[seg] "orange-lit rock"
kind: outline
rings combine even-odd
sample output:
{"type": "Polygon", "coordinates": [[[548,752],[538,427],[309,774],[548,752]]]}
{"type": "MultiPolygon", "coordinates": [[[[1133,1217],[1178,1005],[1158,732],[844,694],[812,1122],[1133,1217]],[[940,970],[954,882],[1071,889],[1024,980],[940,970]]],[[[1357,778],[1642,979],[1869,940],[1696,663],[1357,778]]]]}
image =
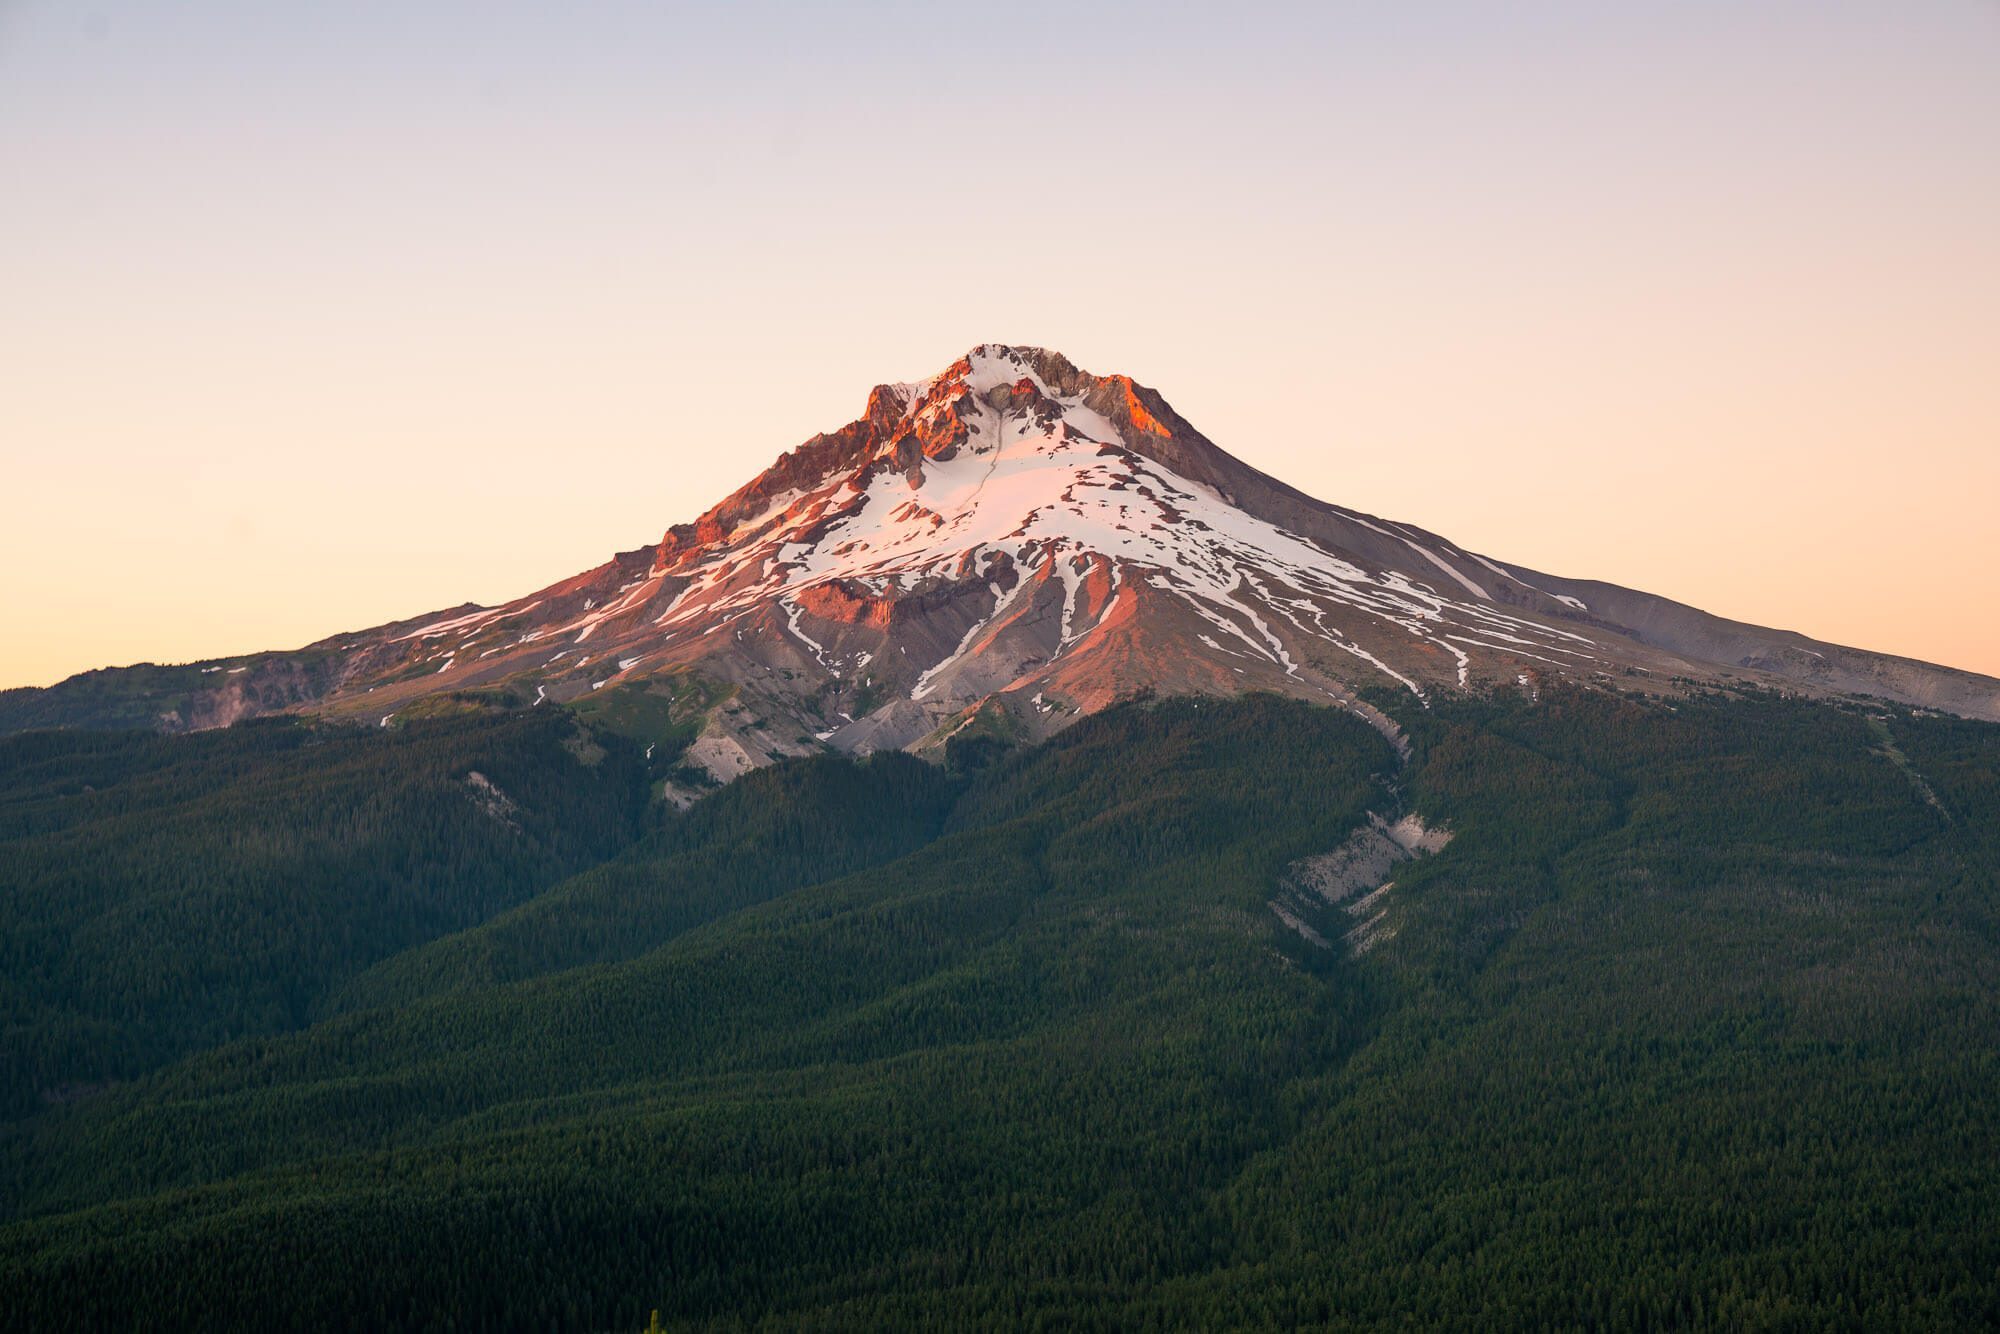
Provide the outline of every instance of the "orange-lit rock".
{"type": "Polygon", "coordinates": [[[793,599],[797,605],[820,620],[885,629],[892,625],[901,599],[857,594],[843,583],[834,582],[814,586],[803,590],[793,599]]]}

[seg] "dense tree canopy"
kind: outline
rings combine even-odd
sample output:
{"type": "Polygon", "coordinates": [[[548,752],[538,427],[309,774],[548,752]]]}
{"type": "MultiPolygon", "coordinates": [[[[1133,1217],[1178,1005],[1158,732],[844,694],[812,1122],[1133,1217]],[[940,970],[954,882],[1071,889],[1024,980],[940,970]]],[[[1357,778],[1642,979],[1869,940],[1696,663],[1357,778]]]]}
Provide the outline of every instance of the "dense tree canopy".
{"type": "Polygon", "coordinates": [[[903,756],[802,761],[748,777],[679,814],[644,805],[648,770],[636,752],[553,711],[430,722],[378,735],[279,723],[188,739],[40,734],[0,743],[0,904],[11,1103],[0,1164],[0,1322],[9,1327],[606,1329],[711,1325],[1155,1328],[1277,1324],[1928,1326],[2000,1321],[2000,727],[1759,697],[1639,699],[1553,691],[1398,708],[1411,759],[1348,714],[1270,698],[1136,703],[1081,722],[1046,744],[940,770],[903,756]],[[1395,869],[1382,941],[1358,956],[1339,943],[1346,908],[1326,904],[1315,945],[1269,907],[1286,866],[1408,809],[1454,835],[1445,850],[1395,869]]]}

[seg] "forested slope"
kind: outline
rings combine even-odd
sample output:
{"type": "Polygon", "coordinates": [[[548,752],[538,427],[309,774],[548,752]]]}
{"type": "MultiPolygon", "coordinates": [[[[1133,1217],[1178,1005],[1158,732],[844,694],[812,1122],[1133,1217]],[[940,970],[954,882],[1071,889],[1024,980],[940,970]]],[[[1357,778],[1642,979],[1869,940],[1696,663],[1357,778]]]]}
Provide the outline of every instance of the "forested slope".
{"type": "Polygon", "coordinates": [[[636,748],[612,736],[594,737],[562,714],[456,716],[384,730],[269,720],[183,738],[141,733],[39,732],[0,739],[0,1023],[6,1033],[1,1114],[15,1114],[237,1036],[284,1031],[306,1023],[326,996],[364,968],[425,941],[474,924],[629,844],[645,819],[647,773],[636,748]]]}
{"type": "Polygon", "coordinates": [[[1554,1323],[1929,1326],[1999,1320],[2000,907],[1991,869],[2000,825],[2000,728],[1759,698],[1642,703],[1594,692],[1395,706],[1413,747],[1408,765],[1351,716],[1266,697],[1125,705],[974,771],[820,758],[739,782],[575,876],[556,878],[314,991],[317,1022],[270,1027],[13,1121],[5,1145],[0,1320],[16,1326],[638,1328],[652,1307],[678,1325],[1209,1327],[1246,1324],[1554,1323]],[[1405,808],[1454,835],[1442,853],[1402,865],[1382,897],[1389,932],[1365,955],[1303,939],[1267,906],[1287,865],[1405,808]]]}

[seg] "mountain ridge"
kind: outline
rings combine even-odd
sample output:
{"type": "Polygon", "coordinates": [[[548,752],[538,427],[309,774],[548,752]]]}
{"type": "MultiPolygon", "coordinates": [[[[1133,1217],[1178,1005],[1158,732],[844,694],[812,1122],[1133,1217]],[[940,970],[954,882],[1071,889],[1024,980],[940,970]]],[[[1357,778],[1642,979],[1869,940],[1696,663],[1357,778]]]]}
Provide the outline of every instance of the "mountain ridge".
{"type": "Polygon", "coordinates": [[[0,699],[0,727],[134,723],[185,731],[274,712],[309,711],[392,726],[398,714],[471,702],[575,705],[607,690],[668,698],[676,725],[698,724],[688,760],[715,781],[792,754],[935,746],[968,729],[1034,740],[1134,692],[1224,694],[1262,688],[1364,712],[1361,696],[1375,686],[1413,693],[1526,687],[1554,679],[1659,692],[1698,686],[1764,686],[1824,695],[1862,694],[1909,706],[2000,720],[2000,680],[1717,617],[1669,599],[1596,581],[1549,575],[1464,549],[1434,532],[1318,500],[1230,455],[1183,418],[1161,394],[1125,375],[1094,376],[1045,348],[982,343],[929,379],[875,385],[854,421],[805,441],[699,516],[597,566],[497,607],[466,605],[320,641],[301,650],[151,670],[157,681],[99,673],[0,699]]]}

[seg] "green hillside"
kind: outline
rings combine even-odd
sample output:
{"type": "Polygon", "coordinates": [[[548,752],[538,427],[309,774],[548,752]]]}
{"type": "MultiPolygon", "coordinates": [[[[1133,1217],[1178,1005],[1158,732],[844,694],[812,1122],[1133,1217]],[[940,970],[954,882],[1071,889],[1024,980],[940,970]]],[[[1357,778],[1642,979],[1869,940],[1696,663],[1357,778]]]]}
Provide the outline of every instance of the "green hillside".
{"type": "Polygon", "coordinates": [[[0,737],[0,1020],[6,1032],[0,1115],[66,1099],[222,1041],[299,1027],[353,975],[410,947],[478,923],[631,843],[645,820],[646,770],[636,749],[609,736],[597,741],[560,713],[464,716],[382,730],[267,720],[181,738],[144,733],[59,732],[0,737]]]}
{"type": "Polygon", "coordinates": [[[667,1327],[1213,1328],[1250,1326],[1961,1327],[2000,1319],[2000,727],[1761,698],[1636,702],[1594,692],[1394,706],[1411,759],[1348,714],[1268,697],[1131,704],[1080,722],[1045,745],[934,767],[905,756],[801,761],[743,779],[681,814],[644,805],[650,771],[635,750],[551,710],[439,720],[379,734],[273,724],[190,738],[31,736],[0,742],[0,855],[11,1107],[0,1152],[0,1326],[25,1329],[280,1328],[635,1329],[657,1308],[667,1327]],[[1288,865],[1407,810],[1453,834],[1444,851],[1396,868],[1378,943],[1359,955],[1340,943],[1352,915],[1329,904],[1296,933],[1269,906],[1288,865]],[[476,769],[516,804],[503,820],[469,790],[476,769]]]}

